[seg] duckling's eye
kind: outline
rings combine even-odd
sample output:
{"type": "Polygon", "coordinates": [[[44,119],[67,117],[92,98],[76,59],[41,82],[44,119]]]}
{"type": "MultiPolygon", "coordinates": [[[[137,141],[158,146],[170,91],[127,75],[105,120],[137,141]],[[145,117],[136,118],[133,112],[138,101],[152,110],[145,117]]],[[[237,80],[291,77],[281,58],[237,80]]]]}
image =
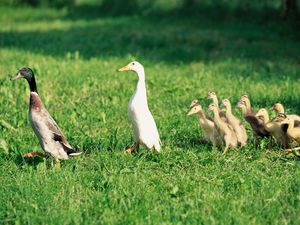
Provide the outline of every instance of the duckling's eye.
{"type": "Polygon", "coordinates": [[[132,65],[135,65],[135,63],[132,63],[132,65]]]}

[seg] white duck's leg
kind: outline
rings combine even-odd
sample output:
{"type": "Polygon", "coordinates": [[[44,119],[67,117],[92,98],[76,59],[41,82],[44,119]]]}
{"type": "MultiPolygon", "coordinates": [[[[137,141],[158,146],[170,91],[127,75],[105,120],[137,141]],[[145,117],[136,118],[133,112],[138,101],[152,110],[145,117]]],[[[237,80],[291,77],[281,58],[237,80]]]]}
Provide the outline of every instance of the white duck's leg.
{"type": "Polygon", "coordinates": [[[125,149],[125,153],[130,153],[131,155],[134,151],[138,151],[139,149],[139,144],[137,141],[134,145],[126,150],[125,149]]]}

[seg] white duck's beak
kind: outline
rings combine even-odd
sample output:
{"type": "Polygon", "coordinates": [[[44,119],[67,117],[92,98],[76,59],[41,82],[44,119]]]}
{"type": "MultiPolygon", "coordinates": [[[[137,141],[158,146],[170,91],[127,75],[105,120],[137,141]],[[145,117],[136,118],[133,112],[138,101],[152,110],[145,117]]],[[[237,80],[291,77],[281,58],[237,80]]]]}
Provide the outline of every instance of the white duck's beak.
{"type": "Polygon", "coordinates": [[[23,77],[20,73],[17,73],[16,76],[12,77],[11,80],[15,80],[23,77]]]}
{"type": "Polygon", "coordinates": [[[126,71],[131,70],[127,67],[129,66],[125,66],[123,67],[119,69],[118,68],[118,72],[126,71]]]}

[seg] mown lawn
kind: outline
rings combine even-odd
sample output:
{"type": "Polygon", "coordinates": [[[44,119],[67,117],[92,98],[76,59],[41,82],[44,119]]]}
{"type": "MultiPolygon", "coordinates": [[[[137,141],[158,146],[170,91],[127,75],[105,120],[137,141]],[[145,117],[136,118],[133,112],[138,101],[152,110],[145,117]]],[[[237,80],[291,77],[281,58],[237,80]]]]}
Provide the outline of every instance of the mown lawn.
{"type": "Polygon", "coordinates": [[[137,15],[103,16],[95,13],[95,9],[64,10],[1,7],[0,12],[0,173],[0,224],[204,224],[300,224],[300,160],[292,156],[285,156],[280,148],[267,149],[267,142],[263,141],[258,149],[253,148],[251,136],[247,148],[232,150],[224,156],[222,152],[198,140],[201,135],[196,117],[186,117],[191,99],[199,98],[206,109],[209,102],[205,97],[210,90],[216,91],[220,98],[230,98],[234,105],[242,94],[248,93],[255,108],[269,107],[276,102],[284,103],[288,112],[300,113],[299,77],[300,65],[300,34],[294,23],[280,20],[276,13],[265,16],[253,10],[243,17],[223,10],[220,14],[210,7],[198,14],[180,14],[176,11],[137,15]],[[39,92],[48,110],[57,121],[74,148],[84,152],[83,156],[63,162],[60,171],[55,170],[51,159],[45,160],[38,158],[25,161],[22,156],[25,152],[42,151],[29,123],[28,116],[29,89],[24,79],[13,82],[8,79],[23,66],[32,67],[35,71],[39,92]],[[117,73],[116,69],[135,59],[145,65],[149,106],[157,122],[163,144],[162,154],[142,150],[134,156],[124,155],[123,150],[132,144],[131,126],[127,114],[127,105],[138,78],[132,73],[117,73]]]}

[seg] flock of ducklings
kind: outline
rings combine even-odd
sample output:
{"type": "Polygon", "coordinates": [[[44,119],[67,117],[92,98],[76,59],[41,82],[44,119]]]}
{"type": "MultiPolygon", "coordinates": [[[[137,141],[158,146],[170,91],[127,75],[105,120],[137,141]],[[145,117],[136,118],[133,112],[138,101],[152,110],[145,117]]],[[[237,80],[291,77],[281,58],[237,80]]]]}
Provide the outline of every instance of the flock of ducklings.
{"type": "MultiPolygon", "coordinates": [[[[26,79],[30,88],[30,97],[29,118],[31,126],[39,141],[44,153],[36,152],[31,152],[24,155],[24,157],[45,156],[52,156],[57,162],[57,167],[60,167],[60,160],[66,160],[73,156],[77,156],[81,154],[73,149],[57,124],[45,108],[38,93],[34,73],[30,68],[24,67],[17,72],[15,76],[11,80],[22,78],[26,79]]],[[[227,99],[222,100],[222,104],[226,109],[226,113],[221,112],[215,92],[210,92],[209,97],[214,102],[209,105],[208,110],[212,111],[214,116],[212,119],[205,114],[198,100],[193,100],[191,104],[191,109],[188,115],[198,114],[200,125],[203,130],[204,136],[207,141],[211,142],[213,146],[220,147],[225,145],[224,154],[230,148],[234,148],[238,146],[246,146],[248,137],[245,128],[239,119],[232,113],[230,101],[227,99]]],[[[138,150],[141,144],[148,149],[154,148],[159,153],[161,149],[161,142],[158,130],[154,119],[149,109],[147,99],[144,67],[138,61],[133,61],[118,70],[119,72],[126,71],[132,71],[136,73],[138,77],[136,89],[131,98],[128,105],[128,111],[131,121],[133,130],[134,142],[133,146],[126,150],[127,154],[138,150]]],[[[284,114],[284,109],[282,105],[278,103],[272,107],[279,113],[276,117],[270,120],[266,109],[260,109],[257,113],[251,108],[250,101],[248,97],[244,94],[239,101],[238,106],[241,110],[246,121],[251,125],[253,132],[255,142],[258,137],[274,137],[285,149],[289,149],[291,140],[300,143],[300,118],[296,115],[288,115],[284,114]]]]}
{"type": "MultiPolygon", "coordinates": [[[[243,147],[247,144],[248,136],[245,128],[241,121],[232,113],[232,107],[229,99],[223,99],[219,108],[217,96],[215,92],[209,92],[208,97],[213,102],[209,105],[208,110],[213,112],[213,118],[211,118],[206,114],[197,98],[191,102],[189,115],[198,114],[200,127],[202,128],[205,140],[211,143],[215,147],[220,147],[225,146],[223,154],[227,152],[229,148],[243,147]],[[225,109],[225,113],[220,110],[223,106],[225,109]]],[[[275,139],[280,146],[284,148],[287,154],[293,150],[299,150],[300,147],[291,148],[292,142],[300,143],[300,117],[294,114],[292,115],[285,114],[285,111],[283,105],[279,103],[274,104],[270,109],[276,111],[277,115],[270,120],[268,112],[265,108],[261,108],[256,112],[252,107],[248,96],[243,94],[237,104],[237,108],[241,109],[243,117],[250,125],[252,129],[254,140],[254,146],[256,147],[258,138],[269,138],[269,146],[273,145],[271,140],[275,139]]]]}

